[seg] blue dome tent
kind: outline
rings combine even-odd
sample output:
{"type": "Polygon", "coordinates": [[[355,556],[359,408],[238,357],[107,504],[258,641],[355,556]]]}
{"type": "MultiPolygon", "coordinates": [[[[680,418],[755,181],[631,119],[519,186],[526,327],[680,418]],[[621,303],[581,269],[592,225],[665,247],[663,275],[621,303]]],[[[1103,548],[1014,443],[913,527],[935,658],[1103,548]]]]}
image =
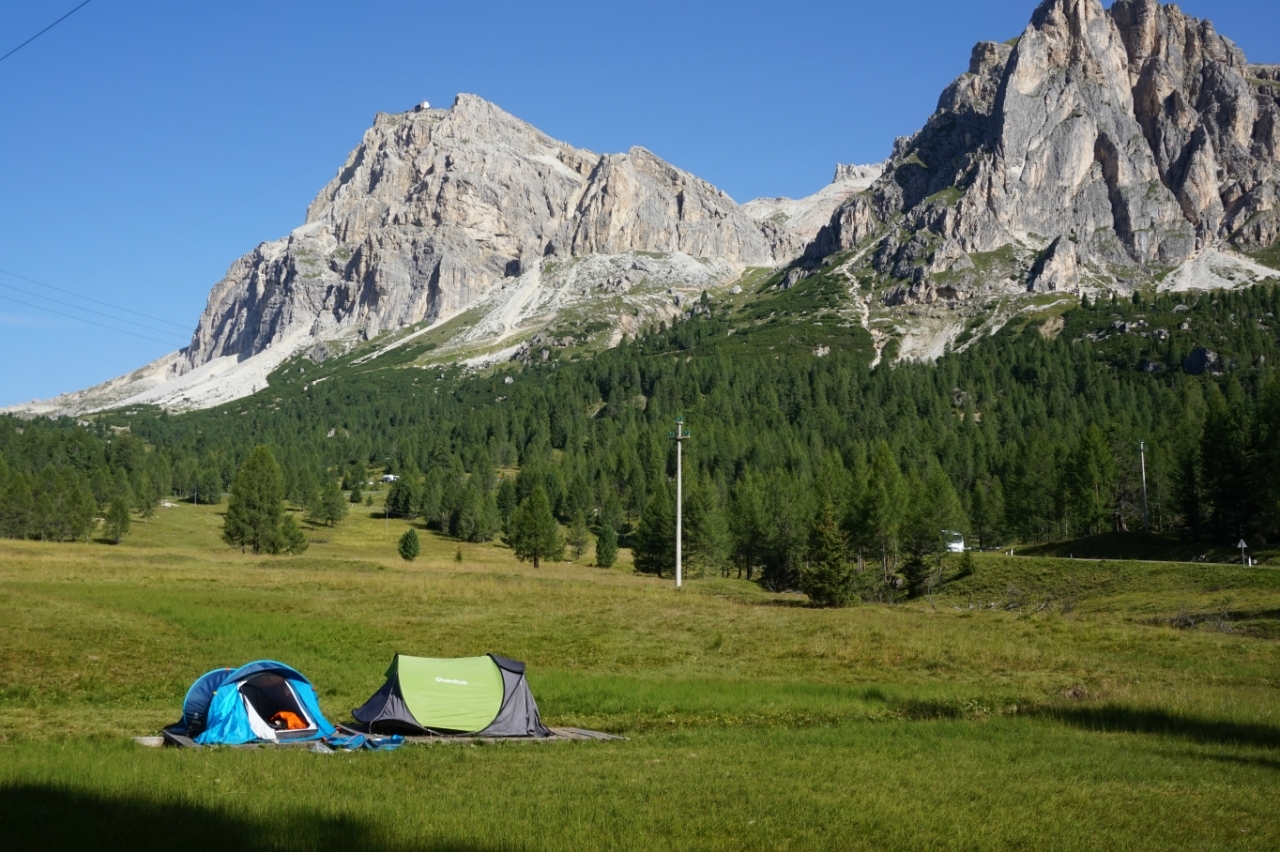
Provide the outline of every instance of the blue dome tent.
{"type": "Polygon", "coordinates": [[[335,728],[323,716],[314,690],[307,678],[289,666],[275,661],[264,660],[253,662],[234,670],[228,668],[216,669],[205,674],[195,681],[184,699],[182,720],[164,730],[171,734],[190,739],[201,745],[232,745],[256,742],[279,742],[316,740],[334,734],[335,728]],[[290,716],[303,727],[288,728],[280,721],[290,716]]]}

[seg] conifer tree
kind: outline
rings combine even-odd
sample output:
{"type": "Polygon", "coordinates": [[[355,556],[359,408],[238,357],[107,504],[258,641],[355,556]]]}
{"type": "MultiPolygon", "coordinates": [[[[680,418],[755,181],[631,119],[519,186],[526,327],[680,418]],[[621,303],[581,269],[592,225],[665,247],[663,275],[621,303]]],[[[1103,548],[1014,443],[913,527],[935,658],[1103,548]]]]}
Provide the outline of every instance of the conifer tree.
{"type": "Polygon", "coordinates": [[[154,504],[157,504],[174,494],[172,466],[168,458],[164,455],[158,452],[151,455],[151,469],[150,476],[152,483],[154,504]]]}
{"type": "Polygon", "coordinates": [[[949,478],[937,463],[932,461],[921,481],[912,481],[910,505],[903,528],[904,545],[909,555],[905,572],[913,594],[930,592],[941,582],[942,558],[946,545],[944,535],[948,532],[966,532],[968,525],[962,506],[949,478]]]}
{"type": "Polygon", "coordinates": [[[585,553],[590,543],[590,534],[584,514],[580,508],[575,514],[568,530],[567,543],[572,551],[575,560],[580,560],[585,553]]]}
{"type": "Polygon", "coordinates": [[[1044,430],[1036,429],[1028,435],[1014,465],[1011,490],[1006,512],[1015,533],[1025,541],[1043,541],[1053,538],[1060,516],[1055,495],[1058,490],[1059,472],[1052,444],[1044,430]]]}
{"type": "Polygon", "coordinates": [[[386,504],[389,512],[394,515],[407,518],[412,516],[416,499],[416,481],[413,474],[408,473],[392,484],[391,489],[386,499],[386,504]]]}
{"type": "Polygon", "coordinates": [[[193,501],[207,505],[215,505],[221,503],[223,496],[223,482],[220,474],[216,468],[212,467],[201,468],[196,477],[195,489],[192,496],[193,501]]]}
{"type": "Polygon", "coordinates": [[[0,530],[7,538],[21,539],[28,537],[32,532],[35,501],[26,476],[19,472],[11,475],[0,508],[0,530]]]}
{"type": "Polygon", "coordinates": [[[972,495],[973,528],[981,547],[987,547],[999,542],[1004,530],[1005,499],[1001,479],[997,476],[993,476],[974,483],[972,495]]]}
{"type": "Polygon", "coordinates": [[[114,473],[113,486],[111,497],[122,497],[126,502],[126,504],[131,506],[135,504],[136,497],[127,472],[124,468],[116,468],[114,473]]]}
{"type": "Polygon", "coordinates": [[[601,528],[596,540],[595,563],[598,568],[611,568],[616,563],[618,552],[618,535],[612,526],[606,524],[601,528]]]}
{"type": "Polygon", "coordinates": [[[536,569],[545,560],[558,560],[563,558],[564,544],[550,506],[546,492],[540,485],[533,488],[531,493],[518,507],[511,520],[510,543],[517,558],[523,561],[532,561],[536,569]]]}
{"type": "Polygon", "coordinates": [[[868,473],[868,482],[861,514],[860,530],[868,549],[880,562],[883,581],[888,582],[897,568],[900,550],[902,525],[906,504],[905,484],[897,461],[886,441],[880,441],[873,450],[868,473]]]}
{"type": "Polygon", "coordinates": [[[501,517],[498,508],[495,489],[484,494],[481,503],[481,517],[478,526],[478,541],[483,542],[491,541],[499,535],[502,531],[501,517]]]}
{"type": "Polygon", "coordinates": [[[763,501],[759,479],[754,470],[748,469],[734,486],[730,499],[729,521],[733,545],[731,557],[738,570],[738,577],[751,580],[757,567],[761,564],[766,548],[763,501]]]}
{"type": "Polygon", "coordinates": [[[311,507],[322,489],[316,476],[310,465],[302,465],[292,478],[292,482],[289,489],[288,499],[297,506],[311,507]]]}
{"type": "Polygon", "coordinates": [[[1065,474],[1071,510],[1075,521],[1081,531],[1093,535],[1107,530],[1114,516],[1116,471],[1114,455],[1100,428],[1095,424],[1090,424],[1083,432],[1069,460],[1065,474]]]}
{"type": "Polygon", "coordinates": [[[358,483],[353,483],[350,489],[349,502],[354,505],[359,505],[363,500],[359,485],[358,483]]]}
{"type": "Polygon", "coordinates": [[[691,479],[685,498],[684,556],[687,561],[690,577],[705,576],[718,574],[727,566],[731,543],[728,523],[720,504],[719,492],[707,476],[695,474],[691,479]]]}
{"type": "Polygon", "coordinates": [[[492,540],[500,530],[501,524],[497,507],[496,496],[492,493],[485,493],[478,483],[469,482],[463,492],[460,505],[454,516],[452,532],[455,537],[474,543],[478,543],[492,540]]]}
{"type": "Polygon", "coordinates": [[[966,532],[968,524],[962,505],[947,475],[936,462],[930,462],[923,480],[912,482],[909,489],[910,500],[903,526],[903,539],[906,550],[916,559],[923,559],[942,552],[944,547],[943,531],[966,532]]]}
{"type": "Polygon", "coordinates": [[[104,537],[113,544],[118,544],[129,530],[131,521],[129,504],[123,495],[117,495],[111,502],[107,510],[104,520],[104,537]]]}
{"type": "Polygon", "coordinates": [[[45,466],[37,478],[33,492],[35,500],[32,516],[32,526],[31,533],[41,541],[58,540],[58,528],[60,519],[58,477],[55,469],[51,464],[45,466]]]}
{"type": "Polygon", "coordinates": [[[82,473],[65,470],[59,476],[59,485],[61,496],[59,511],[62,523],[59,539],[77,540],[83,538],[87,542],[92,529],[96,505],[88,479],[82,473]]]}
{"type": "Polygon", "coordinates": [[[153,483],[148,473],[144,471],[138,474],[134,490],[134,507],[140,517],[147,518],[153,517],[156,500],[153,483]]]}
{"type": "Polygon", "coordinates": [[[324,484],[313,496],[307,506],[307,520],[314,524],[321,524],[332,527],[347,516],[348,504],[343,496],[337,481],[326,476],[324,484]]]}
{"type": "Polygon", "coordinates": [[[300,555],[308,549],[309,544],[302,529],[292,514],[286,513],[282,519],[276,539],[273,543],[273,549],[269,549],[268,552],[275,553],[287,553],[293,555],[300,555]]]}
{"type": "Polygon", "coordinates": [[[824,504],[810,532],[806,562],[800,578],[801,591],[805,592],[813,605],[823,607],[840,607],[848,605],[856,600],[855,570],[849,559],[848,542],[838,522],[834,507],[829,502],[824,504]]]}
{"type": "Polygon", "coordinates": [[[616,531],[622,529],[626,522],[626,518],[622,501],[616,489],[610,483],[606,488],[603,497],[600,502],[600,512],[598,518],[599,522],[612,528],[616,531]]]}
{"type": "Polygon", "coordinates": [[[1253,437],[1254,428],[1243,389],[1233,376],[1224,395],[1215,384],[1210,389],[1200,450],[1203,492],[1211,510],[1210,520],[1215,534],[1222,539],[1238,538],[1254,532],[1259,512],[1258,496],[1266,490],[1266,484],[1257,481],[1259,470],[1253,437]]]}
{"type": "Polygon", "coordinates": [[[95,508],[99,510],[105,510],[113,495],[113,483],[108,468],[100,467],[95,469],[90,476],[90,483],[95,504],[95,508]]]}
{"type": "Polygon", "coordinates": [[[448,532],[447,526],[441,525],[443,494],[443,473],[440,468],[434,467],[427,473],[423,487],[418,492],[414,513],[425,520],[430,526],[438,526],[442,532],[448,532]]]}
{"type": "Polygon", "coordinates": [[[420,554],[420,543],[417,531],[411,528],[404,533],[400,538],[397,547],[399,555],[406,561],[413,561],[420,554]]]}
{"type": "Polygon", "coordinates": [[[518,505],[515,484],[511,478],[504,477],[499,484],[496,497],[496,502],[502,524],[505,528],[518,505]]]}
{"type": "Polygon", "coordinates": [[[812,494],[805,484],[781,468],[770,472],[763,482],[765,546],[760,582],[771,591],[784,591],[796,588],[803,563],[813,514],[811,503],[812,494]]]}
{"type": "Polygon", "coordinates": [[[283,517],[284,484],[282,472],[270,450],[265,446],[260,445],[255,448],[237,473],[224,523],[223,538],[229,545],[252,549],[254,553],[279,553],[284,547],[279,531],[283,517]]]}
{"type": "Polygon", "coordinates": [[[653,495],[646,506],[634,538],[633,553],[636,570],[641,573],[663,576],[674,576],[675,566],[675,505],[670,489],[664,483],[653,495]]]}

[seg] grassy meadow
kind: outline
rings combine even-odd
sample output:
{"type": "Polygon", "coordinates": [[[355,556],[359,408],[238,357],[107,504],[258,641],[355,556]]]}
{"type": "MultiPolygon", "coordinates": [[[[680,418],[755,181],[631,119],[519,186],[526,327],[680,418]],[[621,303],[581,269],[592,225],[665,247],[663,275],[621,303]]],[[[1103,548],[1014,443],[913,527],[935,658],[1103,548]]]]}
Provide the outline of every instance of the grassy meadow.
{"type": "Polygon", "coordinates": [[[826,612],[734,579],[697,580],[678,593],[667,582],[632,574],[627,553],[611,571],[584,564],[522,565],[501,545],[468,545],[422,533],[423,555],[407,564],[394,551],[406,522],[376,518],[362,506],[335,528],[310,530],[313,546],[299,558],[253,557],[225,547],[219,538],[221,507],[183,505],[161,509],[118,546],[0,541],[0,818],[5,848],[520,850],[583,849],[1272,849],[1280,847],[1280,570],[1213,564],[1163,564],[980,554],[973,575],[952,578],[933,599],[826,612]],[[309,676],[331,721],[342,721],[379,686],[396,651],[434,657],[498,652],[525,661],[545,722],[623,733],[625,742],[413,746],[389,753],[318,755],[296,750],[147,750],[130,740],[177,720],[185,689],[204,670],[263,657],[284,660],[309,676]]]}

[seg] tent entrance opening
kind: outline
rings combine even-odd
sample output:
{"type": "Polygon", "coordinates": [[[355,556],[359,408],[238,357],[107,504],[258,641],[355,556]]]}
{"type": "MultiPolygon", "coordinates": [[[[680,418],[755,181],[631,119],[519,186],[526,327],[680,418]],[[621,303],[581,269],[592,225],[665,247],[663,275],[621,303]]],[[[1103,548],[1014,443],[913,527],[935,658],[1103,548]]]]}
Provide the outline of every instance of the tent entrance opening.
{"type": "Polygon", "coordinates": [[[265,728],[273,733],[275,739],[283,740],[311,736],[318,730],[287,680],[278,674],[264,673],[248,679],[240,685],[239,690],[248,706],[251,725],[257,730],[253,717],[258,717],[265,728]],[[271,719],[282,713],[293,714],[305,724],[303,728],[286,729],[272,726],[271,719]]]}

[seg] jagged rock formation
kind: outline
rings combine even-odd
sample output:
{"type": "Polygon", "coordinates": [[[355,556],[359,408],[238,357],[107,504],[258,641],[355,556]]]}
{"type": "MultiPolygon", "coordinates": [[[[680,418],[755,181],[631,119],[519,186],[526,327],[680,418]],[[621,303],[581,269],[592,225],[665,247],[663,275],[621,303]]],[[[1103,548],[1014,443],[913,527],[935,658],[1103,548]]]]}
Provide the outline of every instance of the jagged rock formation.
{"type": "Polygon", "coordinates": [[[742,205],[743,211],[760,223],[772,223],[783,229],[783,236],[775,250],[778,256],[793,256],[801,254],[831,217],[836,209],[855,193],[869,188],[884,172],[885,163],[871,165],[853,165],[837,164],[833,181],[815,194],[801,199],[793,199],[784,197],[755,199],[742,205]],[[783,242],[789,235],[791,244],[783,242]]]}
{"type": "Polygon", "coordinates": [[[1280,240],[1280,165],[1280,86],[1274,85],[1274,66],[1250,66],[1241,51],[1209,24],[1151,0],[1119,0],[1107,11],[1098,0],[1044,0],[1019,40],[976,45],[968,71],[943,92],[936,112],[914,137],[899,140],[887,170],[870,191],[848,199],[806,250],[805,263],[812,267],[836,253],[860,248],[888,287],[886,302],[928,301],[984,286],[1062,290],[1085,286],[1125,288],[1167,273],[1213,245],[1258,249],[1280,240]]]}
{"type": "Polygon", "coordinates": [[[886,163],[880,163],[869,165],[845,164],[837,164],[833,183],[854,182],[868,186],[883,174],[886,163]]]}
{"type": "Polygon", "coordinates": [[[460,95],[450,110],[417,109],[403,114],[380,114],[341,170],[309,207],[306,224],[285,239],[264,244],[236,263],[213,291],[192,341],[176,369],[180,373],[224,356],[251,357],[280,341],[303,335],[322,338],[357,330],[367,339],[383,331],[452,315],[476,302],[502,280],[523,274],[546,258],[641,251],[717,258],[741,265],[771,265],[796,242],[780,225],[756,222],[722,191],[637,147],[624,154],[602,156],[559,142],[476,96],[460,95]]]}
{"type": "Polygon", "coordinates": [[[283,239],[262,244],[237,261],[213,289],[189,346],[117,380],[22,409],[35,412],[80,411],[147,403],[178,409],[206,407],[242,397],[266,386],[268,373],[299,351],[320,362],[390,330],[434,325],[472,311],[441,351],[470,364],[517,356],[559,313],[592,304],[613,324],[612,343],[647,317],[673,319],[691,292],[732,281],[748,266],[774,266],[797,257],[841,200],[870,183],[868,167],[854,167],[815,196],[791,203],[796,217],[765,215],[639,147],[622,154],[600,155],[559,142],[478,97],[464,94],[446,111],[424,104],[404,114],[380,114],[336,176],[309,206],[305,224],[283,239]]]}

